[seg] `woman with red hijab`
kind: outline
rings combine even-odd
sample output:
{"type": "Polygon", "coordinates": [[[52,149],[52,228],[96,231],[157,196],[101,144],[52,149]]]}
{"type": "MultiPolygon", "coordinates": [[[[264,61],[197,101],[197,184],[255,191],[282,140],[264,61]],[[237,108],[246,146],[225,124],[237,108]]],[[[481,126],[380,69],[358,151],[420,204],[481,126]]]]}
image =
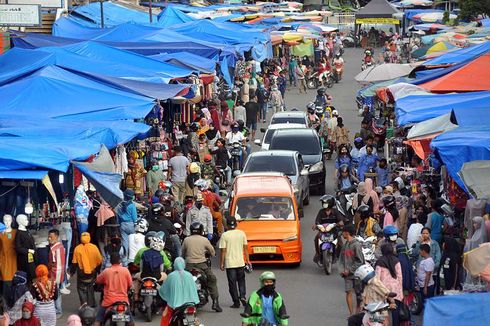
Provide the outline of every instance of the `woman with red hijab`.
{"type": "Polygon", "coordinates": [[[14,326],[41,326],[41,323],[39,319],[33,314],[34,312],[34,304],[28,301],[27,301],[23,304],[22,309],[22,318],[18,320],[14,323],[14,326]]]}

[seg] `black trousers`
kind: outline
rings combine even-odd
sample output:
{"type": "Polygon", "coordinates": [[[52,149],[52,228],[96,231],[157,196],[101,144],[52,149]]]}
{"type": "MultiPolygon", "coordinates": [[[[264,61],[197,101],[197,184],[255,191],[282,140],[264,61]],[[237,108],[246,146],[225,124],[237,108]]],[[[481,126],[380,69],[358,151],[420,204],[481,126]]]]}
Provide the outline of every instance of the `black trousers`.
{"type": "Polygon", "coordinates": [[[364,316],[364,312],[360,312],[362,313],[355,314],[349,317],[348,320],[348,326],[362,326],[362,320],[364,316]]]}
{"type": "Polygon", "coordinates": [[[226,271],[228,281],[229,291],[230,294],[234,303],[240,303],[239,298],[246,298],[246,293],[245,272],[244,267],[239,267],[237,268],[227,268],[226,271]],[[238,289],[236,288],[238,284],[238,289]]]}
{"type": "Polygon", "coordinates": [[[77,290],[79,297],[81,306],[85,303],[92,307],[96,307],[94,286],[93,282],[86,282],[82,281],[79,279],[77,279],[77,290]]]}

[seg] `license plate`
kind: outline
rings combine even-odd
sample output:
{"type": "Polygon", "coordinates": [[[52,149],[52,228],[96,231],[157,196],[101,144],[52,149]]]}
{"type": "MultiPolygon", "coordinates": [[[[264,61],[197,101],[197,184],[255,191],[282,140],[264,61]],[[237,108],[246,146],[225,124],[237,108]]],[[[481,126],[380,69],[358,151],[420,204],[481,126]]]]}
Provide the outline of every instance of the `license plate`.
{"type": "Polygon", "coordinates": [[[130,320],[130,316],[125,314],[116,314],[112,315],[112,321],[115,322],[129,322],[130,320]]]}
{"type": "Polygon", "coordinates": [[[194,325],[195,323],[195,317],[192,315],[186,315],[184,322],[184,325],[194,325]]]}
{"type": "Polygon", "coordinates": [[[274,246],[266,246],[264,247],[253,247],[253,252],[256,253],[276,253],[276,247],[274,246]]]}
{"type": "Polygon", "coordinates": [[[155,289],[142,289],[141,291],[141,295],[146,296],[156,296],[157,292],[157,290],[155,289]]]}

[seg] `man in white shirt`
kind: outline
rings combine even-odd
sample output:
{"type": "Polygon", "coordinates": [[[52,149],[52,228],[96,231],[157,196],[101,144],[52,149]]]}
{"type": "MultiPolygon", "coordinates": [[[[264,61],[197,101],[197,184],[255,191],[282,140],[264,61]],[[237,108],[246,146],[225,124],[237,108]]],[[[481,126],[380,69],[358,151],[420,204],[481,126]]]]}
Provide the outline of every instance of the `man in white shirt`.
{"type": "Polygon", "coordinates": [[[240,98],[237,102],[238,105],[234,108],[234,119],[235,121],[242,120],[245,124],[246,120],[246,110],[244,106],[243,105],[243,101],[240,100],[240,98]]]}
{"type": "Polygon", "coordinates": [[[410,225],[407,235],[407,245],[409,249],[413,247],[420,238],[421,232],[424,226],[420,223],[419,218],[419,216],[416,217],[416,222],[410,225]]]}
{"type": "Polygon", "coordinates": [[[231,308],[240,308],[240,302],[245,306],[247,302],[246,297],[245,268],[245,264],[249,265],[250,261],[248,252],[247,239],[245,233],[241,230],[236,230],[237,222],[235,218],[230,218],[227,223],[229,230],[222,234],[219,244],[219,247],[221,251],[220,260],[220,267],[222,271],[226,270],[229,288],[229,292],[233,301],[231,308]]]}

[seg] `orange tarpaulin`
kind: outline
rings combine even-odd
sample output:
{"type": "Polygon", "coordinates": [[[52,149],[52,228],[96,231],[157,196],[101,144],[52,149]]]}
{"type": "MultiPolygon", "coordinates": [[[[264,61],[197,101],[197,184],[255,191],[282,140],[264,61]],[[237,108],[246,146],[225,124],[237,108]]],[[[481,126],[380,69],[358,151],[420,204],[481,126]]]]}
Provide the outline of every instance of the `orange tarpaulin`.
{"type": "Polygon", "coordinates": [[[404,141],[404,143],[412,147],[416,155],[423,160],[426,160],[432,152],[431,148],[430,147],[431,140],[440,134],[442,133],[440,132],[429,135],[404,141]]]}
{"type": "Polygon", "coordinates": [[[448,74],[436,79],[420,85],[418,85],[432,92],[439,92],[443,93],[450,92],[458,92],[481,91],[490,90],[490,78],[488,77],[490,74],[490,53],[487,53],[472,61],[460,68],[453,71],[448,74]]]}

